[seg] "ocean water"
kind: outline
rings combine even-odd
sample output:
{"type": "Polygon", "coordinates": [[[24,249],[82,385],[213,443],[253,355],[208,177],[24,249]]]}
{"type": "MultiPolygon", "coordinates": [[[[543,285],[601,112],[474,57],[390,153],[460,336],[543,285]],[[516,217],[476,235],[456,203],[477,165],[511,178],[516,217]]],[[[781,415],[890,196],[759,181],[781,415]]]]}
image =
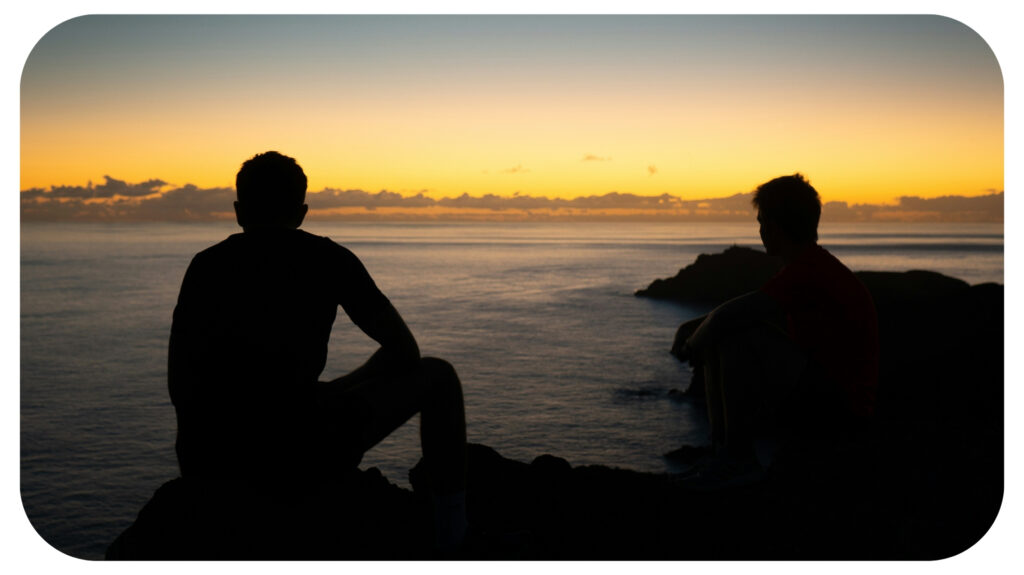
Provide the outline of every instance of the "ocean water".
{"type": "MultiPolygon", "coordinates": [[[[718,252],[732,244],[759,246],[756,226],[741,224],[565,223],[307,223],[306,230],[330,237],[354,250],[410,325],[424,354],[445,358],[456,367],[464,384],[469,440],[490,445],[506,456],[526,461],[544,453],[559,455],[574,465],[602,464],[655,472],[674,471],[662,454],[684,443],[706,441],[705,417],[697,407],[670,399],[668,391],[688,386],[690,371],[667,353],[677,325],[708,310],[632,296],[656,278],[670,277],[701,253],[718,252]]],[[[175,421],[165,388],[166,347],[171,316],[181,278],[192,254],[236,231],[232,224],[80,224],[24,224],[21,233],[21,490],[26,513],[43,540],[73,557],[97,559],[160,485],[178,474],[173,449],[175,421]]],[[[855,270],[931,269],[975,283],[1003,281],[1003,227],[999,225],[822,225],[821,242],[855,270]]],[[[363,467],[377,466],[395,483],[407,486],[407,470],[418,461],[418,432],[413,420],[364,457],[363,467]]],[[[337,376],[359,365],[376,346],[340,314],[332,336],[324,378],[337,376]]]]}

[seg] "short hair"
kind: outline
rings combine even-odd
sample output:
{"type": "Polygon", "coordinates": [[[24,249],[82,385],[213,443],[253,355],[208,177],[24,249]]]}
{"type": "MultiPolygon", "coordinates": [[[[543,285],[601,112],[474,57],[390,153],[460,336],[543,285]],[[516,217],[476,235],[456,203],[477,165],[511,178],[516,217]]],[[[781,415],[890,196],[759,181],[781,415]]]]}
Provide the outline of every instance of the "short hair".
{"type": "Polygon", "coordinates": [[[821,202],[819,194],[801,174],[797,173],[789,176],[778,177],[761,185],[755,191],[751,202],[759,211],[763,219],[767,219],[776,224],[787,237],[796,242],[817,242],[818,237],[817,230],[821,212],[821,202]]]}
{"type": "Polygon", "coordinates": [[[255,156],[243,163],[236,177],[236,188],[237,200],[246,206],[247,214],[263,222],[275,222],[290,217],[304,203],[307,186],[307,178],[299,164],[292,158],[274,151],[269,151],[255,156]]]}

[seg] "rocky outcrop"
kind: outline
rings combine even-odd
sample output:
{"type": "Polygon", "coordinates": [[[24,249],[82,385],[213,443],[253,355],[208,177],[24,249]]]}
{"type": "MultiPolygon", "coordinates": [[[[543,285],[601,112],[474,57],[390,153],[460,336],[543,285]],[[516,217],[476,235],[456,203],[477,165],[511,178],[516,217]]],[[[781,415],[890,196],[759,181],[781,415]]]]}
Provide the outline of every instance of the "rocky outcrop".
{"type": "MultiPolygon", "coordinates": [[[[673,277],[655,280],[645,288],[636,291],[635,296],[672,300],[687,303],[720,304],[732,298],[757,289],[781,269],[782,261],[762,251],[747,247],[733,246],[718,254],[700,254],[693,263],[683,268],[673,277]]],[[[882,309],[910,302],[931,302],[961,293],[969,287],[966,282],[931,271],[912,270],[907,272],[887,272],[863,271],[855,273],[871,292],[877,306],[882,309]]]]}
{"type": "Polygon", "coordinates": [[[720,254],[700,254],[692,264],[682,269],[672,278],[654,280],[648,287],[637,291],[637,296],[716,305],[732,298],[757,289],[782,268],[782,261],[768,256],[763,251],[733,245],[720,254]]]}
{"type": "Polygon", "coordinates": [[[334,560],[417,559],[429,556],[429,516],[422,498],[389,482],[375,467],[364,471],[353,470],[350,474],[322,484],[282,489],[248,486],[240,482],[205,482],[176,478],[162,485],[139,513],[135,521],[108,547],[106,558],[112,560],[334,560]]]}
{"type": "MultiPolygon", "coordinates": [[[[413,474],[414,491],[397,488],[373,469],[357,472],[354,477],[299,500],[276,500],[236,491],[207,492],[178,478],[161,487],[129,528],[109,547],[108,559],[137,560],[251,559],[386,560],[425,559],[554,560],[937,559],[955,555],[978,540],[992,521],[987,509],[969,511],[957,504],[960,499],[978,501],[977,494],[955,490],[942,492],[941,507],[917,510],[921,503],[940,503],[921,497],[906,502],[908,488],[927,489],[926,484],[881,465],[870,443],[827,450],[818,446],[813,456],[779,462],[760,484],[709,491],[689,488],[670,475],[646,473],[603,466],[573,466],[561,458],[545,454],[528,463],[505,458],[487,446],[469,445],[467,502],[474,544],[455,556],[437,556],[430,547],[429,510],[413,474]]],[[[930,498],[940,494],[928,489],[930,498]]]]}

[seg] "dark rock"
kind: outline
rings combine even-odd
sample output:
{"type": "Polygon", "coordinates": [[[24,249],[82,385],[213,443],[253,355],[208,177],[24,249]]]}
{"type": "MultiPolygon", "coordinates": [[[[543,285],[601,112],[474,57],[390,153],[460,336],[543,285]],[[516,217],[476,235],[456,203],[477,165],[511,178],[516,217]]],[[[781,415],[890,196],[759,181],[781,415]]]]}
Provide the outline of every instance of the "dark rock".
{"type": "Polygon", "coordinates": [[[162,485],[139,513],[134,523],[109,546],[105,558],[115,560],[259,560],[412,559],[429,557],[431,538],[425,501],[388,482],[375,467],[364,471],[356,471],[320,487],[296,492],[277,493],[227,482],[205,482],[177,478],[162,485]]]}
{"type": "Polygon", "coordinates": [[[677,462],[685,464],[692,464],[696,462],[700,459],[710,454],[710,447],[706,446],[683,445],[681,447],[664,454],[664,457],[677,462]]]}
{"type": "MultiPolygon", "coordinates": [[[[733,246],[718,254],[700,254],[693,263],[683,268],[674,277],[654,280],[647,288],[636,291],[635,296],[716,305],[743,294],[756,290],[781,269],[783,263],[777,258],[769,256],[763,251],[745,247],[733,246]]],[[[969,287],[966,282],[931,271],[914,270],[905,272],[860,271],[856,274],[869,290],[880,309],[907,302],[930,302],[961,293],[969,287]]]]}
{"type": "Polygon", "coordinates": [[[693,263],[682,269],[672,278],[655,280],[646,288],[636,291],[637,296],[717,305],[732,298],[757,289],[782,268],[781,260],[768,256],[765,252],[740,246],[732,246],[720,254],[700,254],[693,263]]]}
{"type": "MultiPolygon", "coordinates": [[[[938,485],[906,501],[907,491],[929,486],[922,474],[911,476],[878,459],[869,441],[855,444],[805,445],[810,453],[779,462],[765,481],[756,485],[709,491],[691,490],[667,474],[644,473],[604,466],[572,466],[563,459],[544,454],[529,464],[505,458],[489,447],[470,444],[467,501],[472,526],[493,541],[467,558],[501,560],[566,560],[933,559],[951,556],[975,543],[989,526],[963,500],[977,502],[982,495],[960,489],[937,492],[938,485]],[[510,539],[529,542],[517,545],[499,544],[510,539]]],[[[108,559],[392,559],[430,559],[428,509],[420,495],[389,484],[373,471],[366,471],[328,497],[321,494],[308,498],[307,505],[272,505],[241,492],[204,493],[179,478],[164,485],[108,551],[108,559]]]]}
{"type": "Polygon", "coordinates": [[[571,466],[568,461],[563,458],[554,456],[549,454],[544,454],[534,459],[530,465],[532,469],[544,474],[555,475],[563,475],[571,470],[571,466]]]}
{"type": "Polygon", "coordinates": [[[969,284],[961,280],[930,271],[912,270],[905,272],[888,272],[866,271],[855,272],[858,277],[871,293],[876,305],[879,309],[886,310],[893,306],[909,303],[932,303],[961,294],[969,288],[969,284]]]}

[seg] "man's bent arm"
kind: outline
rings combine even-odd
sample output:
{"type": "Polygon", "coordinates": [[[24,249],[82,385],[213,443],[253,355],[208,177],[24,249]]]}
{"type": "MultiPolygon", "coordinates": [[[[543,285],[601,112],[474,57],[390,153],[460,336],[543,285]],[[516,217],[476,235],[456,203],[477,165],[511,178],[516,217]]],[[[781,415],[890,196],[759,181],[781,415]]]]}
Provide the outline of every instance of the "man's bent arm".
{"type": "Polygon", "coordinates": [[[382,345],[364,364],[335,381],[341,383],[359,381],[373,374],[386,370],[398,370],[415,365],[420,358],[420,352],[415,338],[398,312],[392,305],[387,304],[371,317],[360,321],[357,326],[373,339],[382,345]]]}

